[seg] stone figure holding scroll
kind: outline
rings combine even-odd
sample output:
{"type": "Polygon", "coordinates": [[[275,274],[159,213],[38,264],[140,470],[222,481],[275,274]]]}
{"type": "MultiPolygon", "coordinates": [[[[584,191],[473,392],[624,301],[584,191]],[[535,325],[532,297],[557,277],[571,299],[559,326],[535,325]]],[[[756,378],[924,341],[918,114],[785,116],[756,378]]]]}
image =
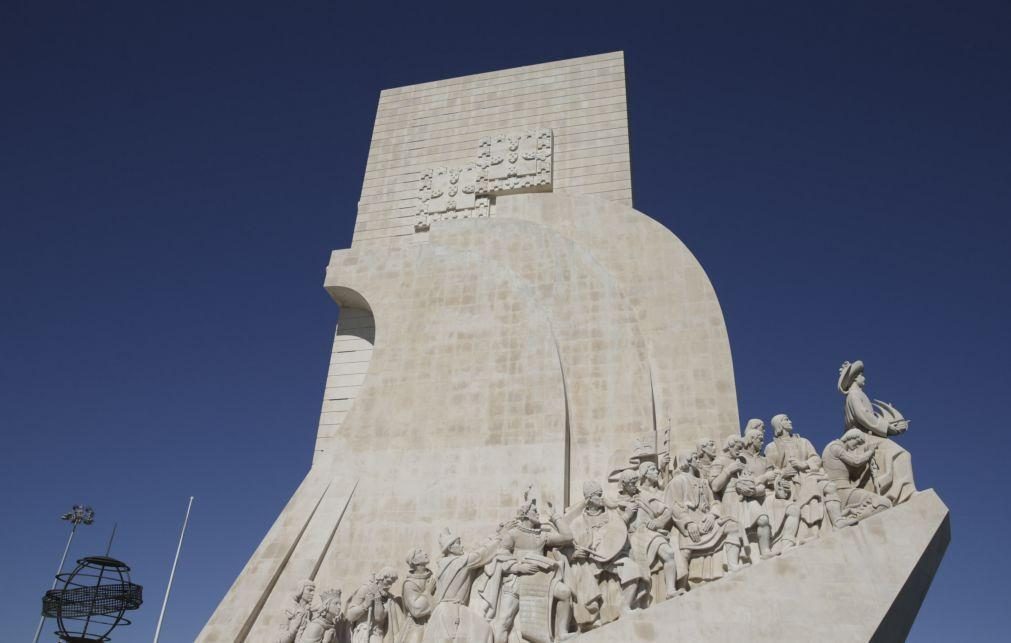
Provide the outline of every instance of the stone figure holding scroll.
{"type": "Polygon", "coordinates": [[[889,499],[894,506],[904,502],[916,492],[910,453],[890,438],[902,434],[908,429],[909,422],[893,405],[877,400],[872,402],[864,390],[866,383],[863,361],[858,360],[853,362],[844,362],[840,369],[838,390],[846,396],[844,415],[845,421],[845,430],[858,429],[867,434],[866,443],[877,446],[873,465],[876,469],[872,482],[875,487],[867,489],[889,499]]]}
{"type": "Polygon", "coordinates": [[[836,492],[835,484],[828,479],[822,467],[822,461],[811,442],[795,433],[792,422],[786,414],[778,414],[772,418],[771,423],[775,438],[765,449],[766,460],[777,470],[776,491],[796,503],[800,511],[800,539],[804,541],[817,537],[823,528],[830,526],[823,520],[827,513],[832,526],[839,528],[854,524],[853,520],[842,516],[840,500],[836,492]]]}
{"type": "Polygon", "coordinates": [[[583,500],[567,514],[573,536],[572,570],[571,577],[575,598],[573,614],[580,631],[585,631],[617,619],[621,614],[632,610],[644,597],[649,585],[649,575],[631,557],[628,527],[619,511],[611,507],[604,497],[602,486],[593,480],[583,484],[583,500]]]}
{"type": "Polygon", "coordinates": [[[296,643],[311,619],[311,609],[316,587],[314,582],[310,580],[302,580],[294,591],[287,599],[284,608],[284,620],[281,625],[281,633],[277,639],[277,643],[296,643]]]}

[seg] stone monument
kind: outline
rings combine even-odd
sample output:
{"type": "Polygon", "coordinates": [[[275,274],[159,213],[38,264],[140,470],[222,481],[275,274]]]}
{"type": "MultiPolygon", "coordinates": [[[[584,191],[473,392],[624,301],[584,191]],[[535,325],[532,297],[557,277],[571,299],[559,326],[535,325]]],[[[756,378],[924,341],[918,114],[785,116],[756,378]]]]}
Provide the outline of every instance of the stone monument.
{"type": "Polygon", "coordinates": [[[633,208],[623,53],[616,52],[386,90],[380,95],[351,248],[333,251],[323,285],[340,308],[312,467],[198,637],[200,642],[417,641],[654,641],[690,636],[698,640],[890,640],[907,632],[949,538],[946,508],[932,492],[916,492],[908,452],[892,440],[910,426],[894,407],[865,396],[862,362],[844,363],[838,389],[847,396],[840,437],[820,456],[783,415],[771,420],[777,436],[764,453],[764,421],[751,421],[742,441],[728,336],[716,294],[698,261],[670,230],[633,208]]]}

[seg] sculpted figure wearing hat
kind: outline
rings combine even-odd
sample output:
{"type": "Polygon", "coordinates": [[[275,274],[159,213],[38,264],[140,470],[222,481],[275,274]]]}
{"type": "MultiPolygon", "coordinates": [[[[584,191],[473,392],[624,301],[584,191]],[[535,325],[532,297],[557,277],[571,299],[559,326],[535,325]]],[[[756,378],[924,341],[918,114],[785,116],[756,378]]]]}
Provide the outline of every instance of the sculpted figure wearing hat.
{"type": "Polygon", "coordinates": [[[617,619],[621,613],[632,610],[643,596],[648,586],[649,577],[631,557],[628,528],[621,514],[608,503],[603,494],[602,486],[593,480],[583,484],[583,500],[567,514],[574,539],[572,558],[572,583],[575,595],[574,616],[580,630],[584,631],[617,619]]]}
{"type": "Polygon", "coordinates": [[[465,552],[460,538],[447,528],[439,536],[439,544],[443,555],[437,566],[434,598],[435,605],[424,633],[423,643],[493,643],[492,628],[482,615],[468,605],[473,583],[485,565],[492,560],[501,546],[502,531],[477,551],[465,552]]]}
{"type": "Polygon", "coordinates": [[[406,559],[409,571],[402,585],[402,600],[406,618],[398,634],[396,643],[421,643],[425,628],[434,606],[433,595],[435,588],[435,578],[428,566],[429,562],[429,555],[423,550],[417,547],[409,553],[406,559]]]}
{"type": "Polygon", "coordinates": [[[511,630],[513,619],[518,617],[521,631],[531,640],[561,640],[569,634],[572,604],[572,592],[567,582],[569,570],[567,560],[553,550],[571,545],[573,537],[568,525],[556,514],[551,503],[547,503],[549,529],[543,527],[536,498],[527,498],[520,507],[515,520],[507,524],[502,539],[502,549],[513,555],[519,563],[515,568],[515,593],[505,592],[500,609],[507,624],[507,628],[497,627],[496,640],[511,630]],[[547,597],[543,604],[537,597],[547,597]]]}
{"type": "Polygon", "coordinates": [[[341,602],[341,590],[326,590],[320,595],[321,605],[319,610],[314,610],[312,619],[307,625],[297,643],[332,643],[337,635],[336,631],[342,617],[341,602]]]}
{"type": "Polygon", "coordinates": [[[846,396],[844,415],[845,421],[845,430],[858,429],[866,434],[866,442],[876,447],[873,466],[875,471],[866,488],[889,499],[894,506],[909,499],[916,490],[914,481],[910,454],[890,437],[904,433],[908,428],[909,422],[893,405],[877,400],[871,401],[865,392],[866,380],[863,361],[857,360],[851,363],[845,361],[839,371],[838,390],[846,396]]]}

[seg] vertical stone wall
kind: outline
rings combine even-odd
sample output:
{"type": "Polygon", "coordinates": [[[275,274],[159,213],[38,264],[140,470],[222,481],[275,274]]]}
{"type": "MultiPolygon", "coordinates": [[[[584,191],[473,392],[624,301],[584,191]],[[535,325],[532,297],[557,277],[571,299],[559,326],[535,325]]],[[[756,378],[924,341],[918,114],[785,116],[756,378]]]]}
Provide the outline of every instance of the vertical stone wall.
{"type": "Polygon", "coordinates": [[[375,320],[369,310],[346,306],[341,308],[333,344],[321,412],[313,461],[314,466],[329,451],[332,440],[337,434],[355,400],[367,374],[375,340],[375,320]]]}
{"type": "Polygon", "coordinates": [[[537,127],[552,128],[554,136],[554,190],[596,195],[632,205],[632,192],[624,62],[622,51],[474,75],[386,90],[381,92],[352,243],[403,243],[415,240],[414,221],[418,203],[418,181],[423,171],[441,165],[461,165],[474,162],[481,138],[518,129],[537,127]]]}

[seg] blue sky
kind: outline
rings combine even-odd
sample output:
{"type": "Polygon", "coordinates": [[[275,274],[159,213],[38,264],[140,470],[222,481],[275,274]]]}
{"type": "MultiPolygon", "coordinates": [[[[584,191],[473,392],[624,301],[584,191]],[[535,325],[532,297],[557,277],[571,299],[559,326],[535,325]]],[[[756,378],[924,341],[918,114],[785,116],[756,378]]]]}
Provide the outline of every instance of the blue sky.
{"type": "Polygon", "coordinates": [[[188,495],[197,498],[161,641],[192,641],[309,466],[336,311],[321,285],[329,250],[349,246],[378,93],[383,88],[618,49],[626,51],[636,207],[670,227],[698,256],[717,289],[729,325],[742,418],[789,412],[800,432],[822,446],[842,429],[842,398],[834,389],[840,361],[866,360],[871,394],[896,403],[914,422],[903,443],[912,453],[920,487],[935,487],[952,511],[953,541],[912,633],[912,641],[986,640],[1005,629],[1010,565],[999,536],[1011,528],[1004,490],[1009,439],[1006,423],[1011,210],[1011,82],[1011,8],[1005,3],[748,3],[715,7],[600,3],[409,4],[350,10],[336,2],[24,2],[0,7],[0,419],[5,443],[0,479],[7,519],[0,535],[4,589],[0,618],[12,640],[29,640],[67,532],[57,517],[77,501],[94,505],[98,520],[75,541],[72,556],[102,552],[114,521],[120,525],[113,553],[131,564],[148,597],[134,624],[114,640],[144,640],[152,635],[188,495]]]}

